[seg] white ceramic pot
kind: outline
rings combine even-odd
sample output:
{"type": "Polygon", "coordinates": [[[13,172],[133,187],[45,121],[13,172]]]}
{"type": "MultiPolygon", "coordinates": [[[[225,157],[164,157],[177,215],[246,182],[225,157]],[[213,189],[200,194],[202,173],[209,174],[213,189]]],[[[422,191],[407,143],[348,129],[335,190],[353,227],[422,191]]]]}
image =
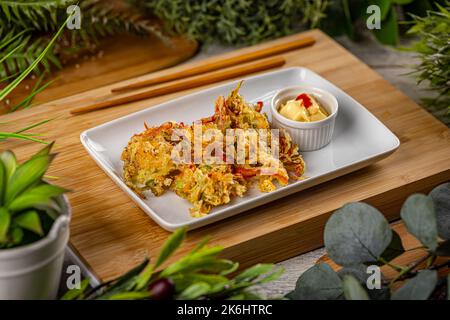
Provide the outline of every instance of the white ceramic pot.
{"type": "Polygon", "coordinates": [[[16,248],[0,250],[0,299],[5,300],[9,300],[16,299],[20,300],[39,299],[52,299],[56,298],[61,274],[65,248],[69,239],[69,226],[71,214],[70,206],[67,197],[63,196],[58,199],[59,204],[63,209],[62,214],[55,220],[53,225],[47,236],[40,240],[30,244],[16,248]]]}

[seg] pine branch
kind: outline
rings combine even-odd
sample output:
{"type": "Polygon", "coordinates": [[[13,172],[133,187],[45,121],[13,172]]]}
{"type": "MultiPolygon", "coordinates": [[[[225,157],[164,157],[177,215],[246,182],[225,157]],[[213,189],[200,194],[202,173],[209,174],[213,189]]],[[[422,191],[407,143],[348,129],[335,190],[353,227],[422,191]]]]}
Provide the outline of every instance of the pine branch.
{"type": "MultiPolygon", "coordinates": [[[[37,59],[40,54],[45,48],[49,42],[49,39],[40,37],[33,39],[30,31],[23,30],[22,32],[17,33],[14,29],[5,34],[5,30],[0,29],[0,56],[7,57],[0,62],[0,78],[6,78],[11,75],[19,73],[25,70],[33,61],[37,59]]],[[[43,70],[50,71],[51,67],[54,66],[61,67],[59,61],[51,50],[50,50],[46,56],[41,60],[39,65],[32,71],[37,74],[41,74],[43,70]]]]}
{"type": "Polygon", "coordinates": [[[50,71],[53,66],[61,67],[60,56],[65,55],[72,56],[82,50],[89,50],[102,39],[125,33],[134,33],[140,35],[154,34],[165,40],[156,22],[142,18],[140,14],[131,12],[127,10],[118,10],[109,2],[97,0],[56,0],[32,1],[28,0],[12,1],[0,0],[0,25],[4,26],[0,31],[0,56],[5,57],[0,63],[0,79],[4,79],[12,74],[20,72],[26,69],[27,64],[34,60],[50,40],[47,31],[55,32],[67,17],[66,9],[70,4],[79,3],[82,15],[82,25],[80,30],[65,30],[57,43],[34,71],[38,75],[43,71],[50,71]]]}
{"type": "Polygon", "coordinates": [[[56,30],[61,22],[58,18],[59,11],[64,10],[70,5],[76,3],[76,0],[17,0],[13,1],[9,0],[0,0],[0,20],[6,22],[11,27],[25,29],[31,29],[39,31],[52,31],[56,30]]]}
{"type": "Polygon", "coordinates": [[[97,43],[100,39],[125,33],[132,33],[143,36],[143,35],[154,34],[164,39],[157,22],[144,18],[139,14],[130,10],[118,10],[113,4],[98,0],[86,0],[80,3],[81,12],[83,12],[83,16],[81,29],[72,32],[72,46],[77,45],[76,41],[80,42],[86,46],[93,42],[97,43]]]}
{"type": "Polygon", "coordinates": [[[108,4],[99,0],[86,0],[81,3],[81,9],[85,14],[86,18],[84,22],[83,27],[91,31],[93,35],[97,32],[101,36],[118,33],[129,32],[141,35],[145,35],[151,33],[158,33],[158,25],[153,21],[142,17],[139,13],[135,12],[128,7],[124,10],[120,10],[110,3],[108,4]]]}

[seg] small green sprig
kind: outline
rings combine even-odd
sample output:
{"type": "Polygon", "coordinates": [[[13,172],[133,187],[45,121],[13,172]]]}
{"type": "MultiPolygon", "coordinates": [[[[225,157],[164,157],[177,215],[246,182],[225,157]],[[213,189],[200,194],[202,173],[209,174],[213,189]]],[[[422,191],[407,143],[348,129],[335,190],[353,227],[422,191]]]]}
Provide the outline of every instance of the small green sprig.
{"type": "MultiPolygon", "coordinates": [[[[18,130],[14,132],[4,132],[0,131],[0,142],[10,138],[15,139],[26,140],[44,144],[48,144],[49,143],[39,138],[37,138],[41,136],[41,134],[33,133],[28,133],[27,131],[45,124],[52,120],[53,119],[45,119],[47,120],[40,121],[27,126],[18,130]]],[[[0,122],[0,128],[1,126],[2,122],[1,124],[0,122]]]]}
{"type": "Polygon", "coordinates": [[[43,84],[41,84],[47,73],[43,73],[38,79],[28,95],[19,102],[10,108],[9,112],[13,112],[16,111],[20,109],[27,109],[31,107],[32,105],[33,100],[35,96],[44,90],[53,83],[56,79],[53,79],[48,81],[43,84]]]}
{"type": "Polygon", "coordinates": [[[185,300],[206,299],[254,299],[261,298],[247,289],[276,279],[284,272],[281,268],[277,269],[271,264],[258,264],[240,273],[234,277],[229,276],[238,269],[238,263],[217,257],[224,249],[220,246],[207,246],[208,238],[201,242],[189,253],[161,270],[159,268],[181,245],[186,234],[186,229],[182,228],[175,231],[166,241],[154,263],[147,260],[124,275],[112,281],[103,284],[90,290],[86,286],[87,280],[81,283],[81,288],[68,291],[62,298],[63,300],[88,299],[128,300],[147,299],[159,300],[164,299],[181,299],[185,300]]]}

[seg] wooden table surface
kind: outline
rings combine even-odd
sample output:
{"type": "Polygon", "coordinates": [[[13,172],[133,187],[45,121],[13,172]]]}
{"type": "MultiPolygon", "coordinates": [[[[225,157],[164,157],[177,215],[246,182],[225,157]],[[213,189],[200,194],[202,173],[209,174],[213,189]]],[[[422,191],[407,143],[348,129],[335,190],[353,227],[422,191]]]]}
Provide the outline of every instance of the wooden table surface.
{"type": "MultiPolygon", "coordinates": [[[[400,205],[410,193],[426,192],[439,183],[450,180],[450,130],[439,122],[359,60],[321,32],[316,30],[303,33],[316,37],[316,46],[284,54],[287,61],[286,67],[295,66],[306,66],[337,85],[365,106],[391,129],[401,140],[401,147],[388,158],[364,169],[209,226],[190,232],[184,246],[174,258],[186,252],[207,235],[212,235],[212,243],[225,246],[224,256],[240,261],[243,267],[258,262],[276,262],[321,246],[323,227],[330,214],[345,203],[353,201],[365,201],[376,206],[390,219],[398,217],[400,205]]],[[[59,177],[58,184],[73,190],[69,195],[73,210],[71,229],[71,244],[99,277],[104,280],[119,275],[139,262],[146,255],[155,256],[169,233],[160,228],[125,195],[103,172],[86,153],[79,140],[79,134],[86,129],[127,114],[200,89],[191,90],[78,116],[71,116],[68,110],[108,94],[111,85],[45,104],[34,108],[0,117],[0,122],[11,122],[6,127],[12,130],[35,121],[57,117],[39,130],[46,133],[49,140],[57,140],[55,151],[60,152],[49,173],[59,177]]],[[[31,143],[11,140],[1,144],[1,148],[14,149],[21,160],[41,147],[31,143]]],[[[225,55],[236,55],[275,43],[303,36],[299,34],[249,48],[244,48],[225,55]]]]}

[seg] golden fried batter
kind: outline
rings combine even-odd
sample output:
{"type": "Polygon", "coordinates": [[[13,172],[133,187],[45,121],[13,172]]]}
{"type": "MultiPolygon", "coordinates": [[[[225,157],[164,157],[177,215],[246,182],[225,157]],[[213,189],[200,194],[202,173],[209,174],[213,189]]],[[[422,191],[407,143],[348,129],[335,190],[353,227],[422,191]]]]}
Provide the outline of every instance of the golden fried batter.
{"type": "Polygon", "coordinates": [[[142,197],[145,190],[150,190],[156,196],[163,194],[165,190],[169,188],[173,180],[173,176],[177,171],[178,165],[172,161],[171,154],[173,147],[173,143],[171,140],[172,133],[174,128],[182,128],[182,125],[172,122],[168,122],[158,127],[147,128],[144,132],[133,136],[127,146],[124,150],[121,158],[124,163],[124,171],[123,173],[126,184],[142,197]]]}
{"type": "MultiPolygon", "coordinates": [[[[143,198],[143,191],[149,190],[156,196],[161,196],[168,188],[194,205],[190,210],[192,216],[200,217],[209,213],[213,207],[219,206],[230,202],[232,198],[237,196],[242,197],[247,191],[253,181],[257,181],[259,190],[263,192],[270,192],[276,189],[275,181],[282,186],[288,184],[289,178],[298,179],[304,174],[305,165],[296,145],[287,132],[280,130],[279,137],[279,155],[278,159],[268,152],[260,151],[257,163],[249,161],[248,156],[250,147],[246,144],[245,155],[245,163],[239,164],[226,164],[217,162],[196,164],[188,163],[175,163],[172,159],[172,152],[177,141],[171,140],[174,129],[184,129],[192,143],[194,131],[193,126],[187,126],[181,123],[167,122],[158,127],[146,128],[144,132],[133,136],[121,155],[124,163],[124,179],[127,185],[143,198]],[[272,171],[262,170],[268,167],[277,168],[272,171]]],[[[266,114],[260,113],[260,106],[247,103],[238,93],[241,83],[225,98],[221,96],[216,100],[215,113],[210,117],[201,119],[202,133],[209,129],[216,129],[225,134],[227,129],[242,129],[245,133],[259,129],[271,129],[266,114]]],[[[206,151],[207,143],[203,140],[202,149],[202,156],[206,151]]],[[[266,145],[270,147],[270,132],[266,145]]]]}

